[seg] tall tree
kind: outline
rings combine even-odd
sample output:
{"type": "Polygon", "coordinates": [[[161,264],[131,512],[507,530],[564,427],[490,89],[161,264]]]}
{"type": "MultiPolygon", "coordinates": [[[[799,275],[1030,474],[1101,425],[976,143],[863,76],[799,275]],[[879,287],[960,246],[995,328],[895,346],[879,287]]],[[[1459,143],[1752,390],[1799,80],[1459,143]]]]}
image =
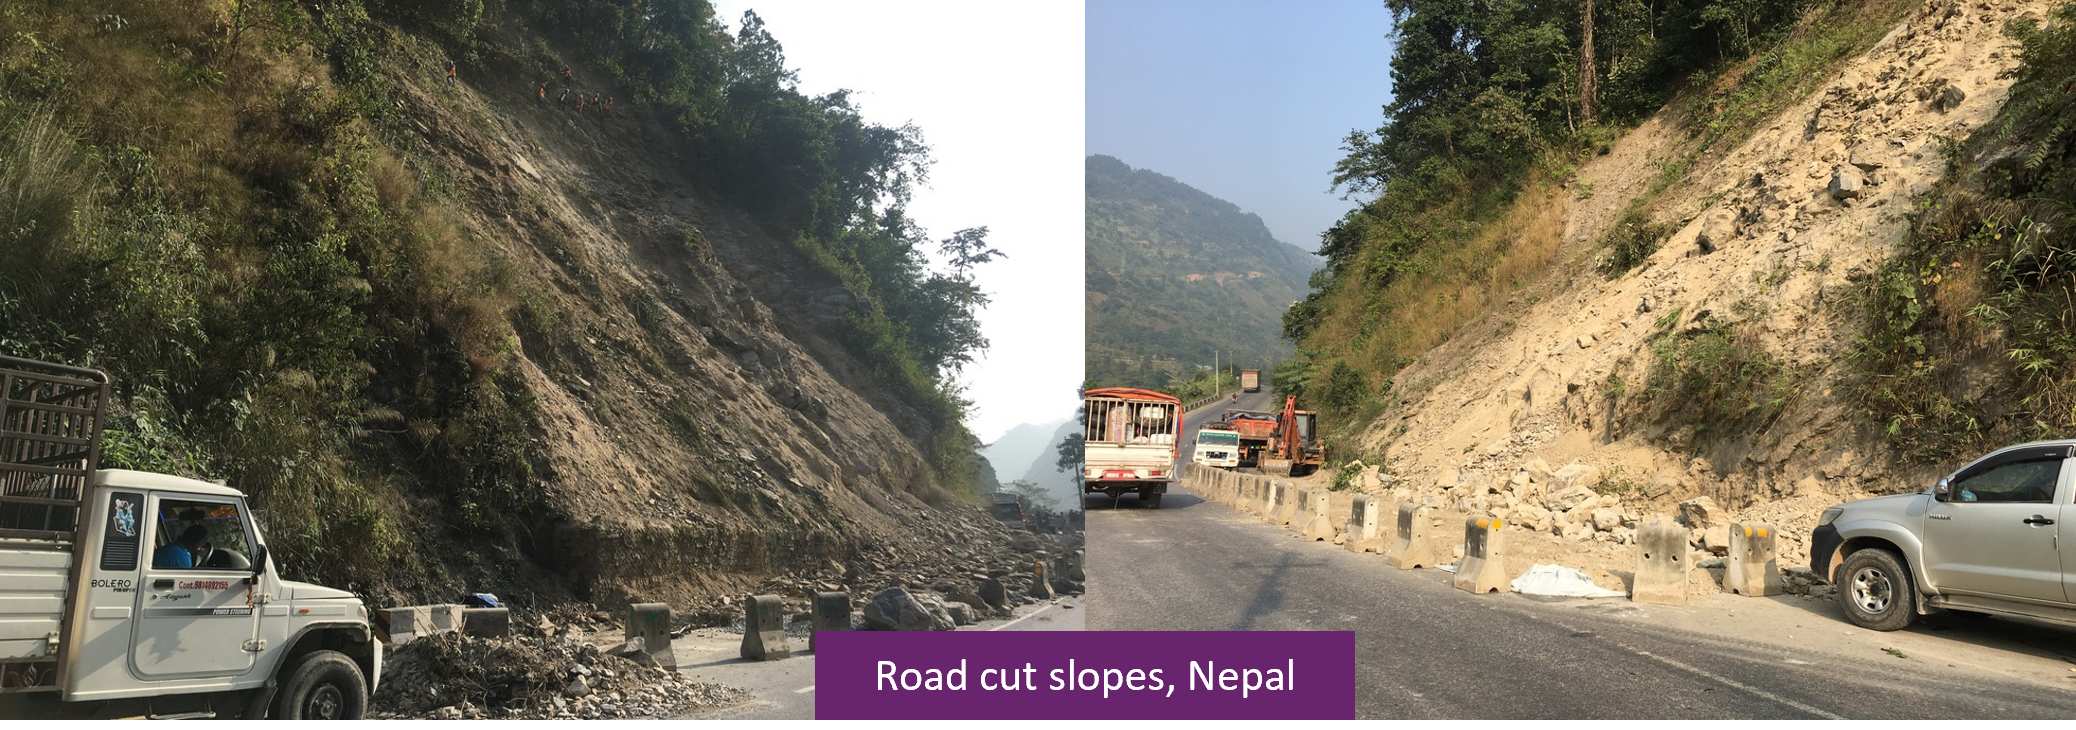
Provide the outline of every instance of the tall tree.
{"type": "Polygon", "coordinates": [[[1583,9],[1581,14],[1582,30],[1582,39],[1580,47],[1580,67],[1579,96],[1580,116],[1582,122],[1591,122],[1594,117],[1595,80],[1597,75],[1594,47],[1594,0],[1583,0],[1583,9]]]}

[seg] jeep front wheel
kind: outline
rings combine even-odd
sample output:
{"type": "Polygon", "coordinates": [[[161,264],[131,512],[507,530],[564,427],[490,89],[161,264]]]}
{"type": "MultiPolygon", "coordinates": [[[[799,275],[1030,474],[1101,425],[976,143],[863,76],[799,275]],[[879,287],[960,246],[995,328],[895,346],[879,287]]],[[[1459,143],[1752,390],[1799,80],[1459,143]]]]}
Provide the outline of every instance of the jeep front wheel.
{"type": "Polygon", "coordinates": [[[1870,548],[1853,552],[1845,559],[1838,572],[1841,582],[1838,588],[1846,617],[1857,625],[1877,631],[1895,631],[1906,627],[1916,618],[1914,589],[1910,575],[1896,555],[1884,549],[1870,548]]]}
{"type": "Polygon", "coordinates": [[[359,720],[365,715],[368,699],[364,677],[359,667],[347,656],[336,651],[322,650],[295,659],[293,665],[285,672],[273,718],[288,720],[319,719],[359,720]]]}

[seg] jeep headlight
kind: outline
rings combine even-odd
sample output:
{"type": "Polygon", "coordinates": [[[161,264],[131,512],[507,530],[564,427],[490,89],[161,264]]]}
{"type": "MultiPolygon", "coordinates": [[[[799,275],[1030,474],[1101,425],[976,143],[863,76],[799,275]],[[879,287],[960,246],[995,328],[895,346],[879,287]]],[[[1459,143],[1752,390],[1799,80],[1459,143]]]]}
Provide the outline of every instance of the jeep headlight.
{"type": "Polygon", "coordinates": [[[1831,524],[1843,513],[1843,506],[1835,506],[1826,509],[1822,512],[1818,524],[1819,527],[1831,524]]]}

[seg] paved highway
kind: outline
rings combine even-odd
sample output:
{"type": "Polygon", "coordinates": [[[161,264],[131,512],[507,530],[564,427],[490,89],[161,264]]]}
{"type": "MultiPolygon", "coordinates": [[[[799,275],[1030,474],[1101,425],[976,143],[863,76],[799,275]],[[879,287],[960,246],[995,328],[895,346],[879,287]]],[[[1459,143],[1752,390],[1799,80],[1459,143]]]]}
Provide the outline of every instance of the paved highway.
{"type": "Polygon", "coordinates": [[[1616,599],[1539,602],[1512,595],[1475,596],[1449,588],[1447,572],[1393,569],[1379,556],[1353,554],[1326,543],[1300,542],[1293,535],[1178,488],[1167,495],[1160,511],[1138,509],[1134,499],[1113,510],[1092,497],[1088,521],[1089,630],[1353,630],[1357,638],[1357,718],[2076,718],[2076,631],[1988,619],[1956,620],[1898,633],[1872,633],[1844,623],[1834,602],[1787,596],[1759,599],[1730,596],[1701,597],[1685,608],[1647,606],[1616,599]]]}
{"type": "MultiPolygon", "coordinates": [[[[741,636],[715,628],[691,632],[673,643],[681,674],[696,680],[719,683],[749,690],[754,696],[751,702],[694,714],[678,719],[753,719],[814,720],[815,653],[806,650],[806,637],[793,638],[794,654],[786,659],[759,663],[739,658],[741,636]]],[[[1011,619],[986,621],[957,629],[961,631],[1079,631],[1085,629],[1083,597],[1075,596],[1018,608],[1011,619]]]]}

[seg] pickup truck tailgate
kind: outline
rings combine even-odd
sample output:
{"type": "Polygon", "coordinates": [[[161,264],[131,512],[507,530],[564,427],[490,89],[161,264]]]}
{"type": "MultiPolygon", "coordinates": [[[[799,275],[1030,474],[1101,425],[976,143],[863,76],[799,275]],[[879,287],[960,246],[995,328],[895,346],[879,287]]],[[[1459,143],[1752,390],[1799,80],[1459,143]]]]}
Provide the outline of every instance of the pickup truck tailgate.
{"type": "Polygon", "coordinates": [[[50,638],[60,630],[72,555],[64,551],[11,548],[0,546],[0,661],[45,658],[52,654],[50,638]]]}

